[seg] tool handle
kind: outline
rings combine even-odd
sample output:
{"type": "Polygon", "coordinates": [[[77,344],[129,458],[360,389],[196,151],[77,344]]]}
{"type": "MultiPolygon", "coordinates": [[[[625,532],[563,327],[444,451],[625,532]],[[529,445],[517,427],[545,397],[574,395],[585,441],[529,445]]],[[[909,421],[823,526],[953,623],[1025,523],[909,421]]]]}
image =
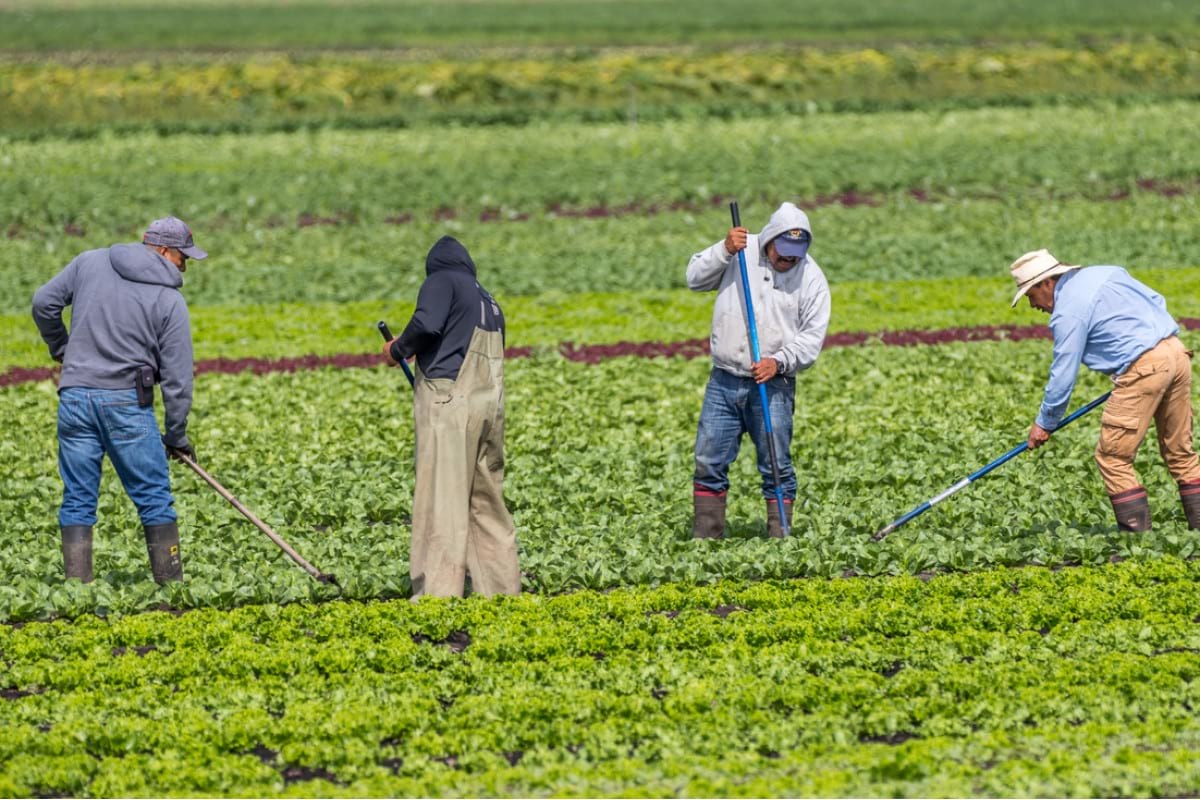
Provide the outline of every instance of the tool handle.
{"type": "MultiPolygon", "coordinates": [[[[756,363],[761,360],[759,343],[747,267],[743,248],[737,254],[745,303],[749,342],[751,350],[752,361],[756,363]]],[[[730,210],[733,223],[735,227],[740,227],[740,216],[737,202],[733,200],[730,204],[730,210]]]]}
{"type": "MultiPolygon", "coordinates": [[[[381,334],[384,340],[388,342],[392,341],[393,337],[389,328],[386,322],[381,320],[377,323],[377,327],[381,334]]],[[[415,377],[411,369],[408,364],[406,359],[400,359],[399,363],[403,370],[410,384],[415,387],[415,377]]]]}
{"type": "MultiPolygon", "coordinates": [[[[782,535],[786,537],[790,532],[786,516],[777,455],[775,450],[773,430],[767,393],[765,385],[758,386],[763,415],[775,494],[780,517],[782,535]]],[[[748,335],[752,360],[755,364],[761,360],[760,348],[744,249],[737,252],[741,281],[745,302],[748,335]]],[[[730,205],[731,218],[734,227],[741,227],[738,203],[734,200],[730,205]]]]}
{"type": "MultiPolygon", "coordinates": [[[[969,475],[939,495],[913,509],[913,510],[876,532],[872,537],[875,541],[881,540],[917,516],[929,510],[943,500],[1029,449],[1028,442],[1023,442],[1006,453],[975,472],[969,475]]],[[[1061,421],[1055,432],[1060,430],[1105,402],[1110,396],[1112,392],[1106,392],[1075,411],[1061,421]]]]}
{"type": "Polygon", "coordinates": [[[306,560],[268,525],[259,518],[235,497],[213,477],[185,454],[176,451],[175,457],[192,470],[222,497],[274,543],[299,566],[313,577],[323,581],[327,576],[306,560]]]}

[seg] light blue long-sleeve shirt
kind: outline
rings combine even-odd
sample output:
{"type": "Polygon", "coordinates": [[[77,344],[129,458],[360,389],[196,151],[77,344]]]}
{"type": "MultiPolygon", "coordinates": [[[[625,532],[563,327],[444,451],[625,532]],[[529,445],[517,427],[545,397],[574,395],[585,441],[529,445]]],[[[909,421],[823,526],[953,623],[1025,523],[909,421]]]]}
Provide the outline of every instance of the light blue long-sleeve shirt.
{"type": "Polygon", "coordinates": [[[1055,430],[1065,413],[1075,384],[1080,363],[1099,373],[1117,376],[1126,371],[1136,359],[1166,338],[1178,333],[1178,325],[1167,311],[1164,298],[1117,266],[1092,266],[1067,272],[1056,282],[1053,311],[1049,323],[1054,342],[1052,366],[1036,424],[1048,431],[1055,430]]]}

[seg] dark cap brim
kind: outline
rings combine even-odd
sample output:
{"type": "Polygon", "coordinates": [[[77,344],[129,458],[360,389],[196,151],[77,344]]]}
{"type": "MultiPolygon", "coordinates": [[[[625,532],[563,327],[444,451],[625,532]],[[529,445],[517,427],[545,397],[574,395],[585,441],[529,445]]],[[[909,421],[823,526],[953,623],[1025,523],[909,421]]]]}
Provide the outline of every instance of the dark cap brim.
{"type": "Polygon", "coordinates": [[[805,257],[810,244],[808,240],[795,241],[781,236],[775,239],[774,242],[776,251],[780,256],[801,258],[805,257]]]}
{"type": "Polygon", "coordinates": [[[195,246],[178,249],[191,260],[201,260],[207,258],[208,254],[205,250],[195,246]]]}

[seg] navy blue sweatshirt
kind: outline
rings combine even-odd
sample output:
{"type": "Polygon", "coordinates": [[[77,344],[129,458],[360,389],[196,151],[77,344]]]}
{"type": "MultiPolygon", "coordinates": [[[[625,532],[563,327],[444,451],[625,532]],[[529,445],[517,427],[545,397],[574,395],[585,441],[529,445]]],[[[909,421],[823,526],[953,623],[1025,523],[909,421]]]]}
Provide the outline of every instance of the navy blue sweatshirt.
{"type": "Polygon", "coordinates": [[[476,267],[466,248],[453,237],[443,236],[430,250],[426,259],[427,277],[419,291],[416,308],[410,321],[392,346],[391,355],[397,360],[415,355],[422,374],[429,379],[447,378],[456,379],[476,328],[505,333],[505,324],[501,309],[492,296],[476,281],[476,267]]]}

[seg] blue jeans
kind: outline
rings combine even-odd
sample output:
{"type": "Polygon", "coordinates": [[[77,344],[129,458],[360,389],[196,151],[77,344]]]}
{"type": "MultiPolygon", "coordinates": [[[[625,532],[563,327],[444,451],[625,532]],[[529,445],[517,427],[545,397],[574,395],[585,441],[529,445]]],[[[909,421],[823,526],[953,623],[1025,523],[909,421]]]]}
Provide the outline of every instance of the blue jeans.
{"type": "MultiPolygon", "coordinates": [[[[757,465],[762,478],[763,497],[774,500],[774,483],[759,392],[754,379],[740,377],[714,367],[707,385],[700,417],[695,448],[694,489],[716,493],[725,493],[729,488],[728,469],[737,456],[743,434],[748,432],[757,450],[757,465]]],[[[779,375],[766,384],[775,448],[785,500],[795,500],[797,484],[790,454],[793,424],[795,377],[779,375]]]]}
{"type": "Polygon", "coordinates": [[[152,406],[138,407],[135,390],[107,390],[72,387],[61,390],[58,416],[59,468],[64,484],[63,502],[59,514],[59,526],[95,525],[103,456],[108,455],[128,495],[135,505],[143,525],[160,525],[176,521],[166,456],[152,406]]]}

